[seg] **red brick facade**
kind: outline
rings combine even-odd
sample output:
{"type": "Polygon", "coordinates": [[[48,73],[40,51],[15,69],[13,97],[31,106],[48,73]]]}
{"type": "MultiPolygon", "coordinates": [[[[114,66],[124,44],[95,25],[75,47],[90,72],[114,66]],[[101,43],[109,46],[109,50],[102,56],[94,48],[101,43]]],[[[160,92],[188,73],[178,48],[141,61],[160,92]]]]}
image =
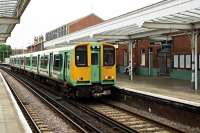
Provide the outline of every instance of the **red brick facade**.
{"type": "MultiPolygon", "coordinates": [[[[136,66],[140,66],[141,62],[141,51],[142,49],[146,56],[145,65],[146,68],[148,66],[148,62],[147,58],[148,56],[148,52],[149,48],[152,48],[153,63],[152,66],[156,68],[160,66],[159,65],[157,59],[158,55],[158,51],[160,48],[160,46],[154,45],[151,46],[150,43],[149,39],[148,38],[141,40],[139,40],[137,41],[136,46],[137,47],[133,48],[133,64],[136,64],[136,66]]],[[[119,44],[117,51],[116,57],[117,59],[117,65],[123,66],[124,64],[124,51],[128,53],[128,44],[119,44]]]]}
{"type": "Polygon", "coordinates": [[[70,33],[74,32],[79,31],[90,26],[92,26],[100,23],[104,21],[104,20],[94,14],[91,14],[87,16],[80,19],[74,21],[68,24],[68,33],[70,33]]]}
{"type": "MultiPolygon", "coordinates": [[[[183,35],[179,36],[173,37],[172,48],[172,54],[191,54],[191,36],[187,35],[183,35]]],[[[200,37],[198,37],[198,53],[200,53],[200,45],[199,47],[200,43],[200,37]]]]}

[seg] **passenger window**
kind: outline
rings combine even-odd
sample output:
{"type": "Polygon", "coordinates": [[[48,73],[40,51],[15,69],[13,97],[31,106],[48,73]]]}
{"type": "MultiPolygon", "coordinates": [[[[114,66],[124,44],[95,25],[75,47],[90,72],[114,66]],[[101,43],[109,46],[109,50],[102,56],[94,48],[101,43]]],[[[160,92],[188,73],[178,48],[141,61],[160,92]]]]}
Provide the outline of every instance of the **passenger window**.
{"type": "Polygon", "coordinates": [[[113,66],[115,63],[115,48],[112,46],[105,46],[104,45],[103,50],[104,55],[103,56],[104,66],[113,66]]]}
{"type": "Polygon", "coordinates": [[[21,57],[21,65],[24,65],[24,59],[25,58],[21,57]]]}
{"type": "Polygon", "coordinates": [[[87,46],[79,46],[75,48],[75,62],[76,66],[80,67],[84,67],[88,66],[87,59],[88,55],[87,57],[87,46]]]}
{"type": "Polygon", "coordinates": [[[33,57],[32,58],[32,65],[33,67],[37,67],[37,57],[35,56],[33,57]]]}
{"type": "Polygon", "coordinates": [[[46,55],[44,56],[42,56],[41,59],[41,68],[46,69],[47,68],[48,60],[48,56],[46,55]]]}
{"type": "Polygon", "coordinates": [[[61,71],[63,59],[62,58],[62,54],[56,54],[58,55],[54,55],[54,64],[53,69],[57,71],[61,71]]]}
{"type": "Polygon", "coordinates": [[[26,65],[29,66],[30,66],[30,57],[26,57],[26,65]]]}

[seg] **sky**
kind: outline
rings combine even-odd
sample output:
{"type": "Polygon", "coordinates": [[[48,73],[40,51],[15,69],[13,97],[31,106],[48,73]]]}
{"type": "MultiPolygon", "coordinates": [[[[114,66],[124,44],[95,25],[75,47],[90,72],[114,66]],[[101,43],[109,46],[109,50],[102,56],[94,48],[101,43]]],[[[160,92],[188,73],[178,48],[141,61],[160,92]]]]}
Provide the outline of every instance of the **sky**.
{"type": "Polygon", "coordinates": [[[112,18],[143,7],[160,1],[162,0],[32,0],[27,7],[20,20],[20,24],[17,24],[7,41],[7,44],[11,45],[12,48],[25,48],[32,44],[35,36],[43,35],[47,32],[70,22],[79,18],[87,15],[91,13],[95,13],[98,16],[105,20],[112,18]]]}

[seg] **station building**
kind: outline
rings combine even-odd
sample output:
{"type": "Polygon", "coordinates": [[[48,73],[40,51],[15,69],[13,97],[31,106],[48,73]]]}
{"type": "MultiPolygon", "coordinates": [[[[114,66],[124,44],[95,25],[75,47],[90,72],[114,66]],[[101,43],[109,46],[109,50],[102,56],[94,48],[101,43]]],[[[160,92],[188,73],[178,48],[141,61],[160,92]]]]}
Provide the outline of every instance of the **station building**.
{"type": "Polygon", "coordinates": [[[100,23],[104,21],[103,19],[93,13],[90,14],[86,16],[85,16],[73,21],[61,26],[46,33],[45,36],[41,35],[34,38],[34,40],[33,44],[32,44],[27,47],[27,51],[30,52],[32,52],[39,51],[56,47],[60,47],[63,45],[56,46],[44,47],[44,43],[45,41],[49,41],[53,40],[57,38],[59,38],[72,33],[75,32],[79,31],[86,28],[100,23]]]}
{"type": "MultiPolygon", "coordinates": [[[[174,79],[178,79],[189,80],[191,79],[191,65],[192,61],[191,56],[191,36],[182,34],[170,37],[166,36],[165,40],[159,40],[163,38],[157,38],[157,40],[153,40],[149,38],[145,38],[137,40],[134,44],[133,47],[133,56],[132,54],[133,65],[136,69],[134,73],[134,74],[138,75],[147,76],[168,76],[174,79]]],[[[118,45],[117,54],[117,60],[118,72],[121,74],[127,73],[127,69],[126,69],[129,65],[128,43],[121,43],[118,45]]],[[[198,69],[200,69],[200,46],[199,48],[200,42],[200,37],[198,37],[198,69]]]]}

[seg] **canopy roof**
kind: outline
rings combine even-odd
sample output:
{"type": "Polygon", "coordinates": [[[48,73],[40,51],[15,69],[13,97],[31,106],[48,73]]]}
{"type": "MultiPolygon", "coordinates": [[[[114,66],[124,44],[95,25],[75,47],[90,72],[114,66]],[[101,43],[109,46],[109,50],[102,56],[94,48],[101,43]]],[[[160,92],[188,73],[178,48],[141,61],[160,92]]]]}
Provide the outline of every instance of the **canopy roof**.
{"type": "Polygon", "coordinates": [[[172,33],[177,32],[181,30],[191,30],[192,27],[196,29],[200,28],[200,0],[164,0],[157,3],[137,10],[130,12],[114,18],[110,19],[99,24],[65,36],[56,39],[45,43],[44,46],[45,48],[52,47],[52,45],[57,45],[69,43],[71,41],[115,41],[132,39],[136,39],[144,37],[155,36],[172,33]]]}
{"type": "Polygon", "coordinates": [[[6,42],[7,38],[11,35],[11,33],[17,23],[18,24],[20,22],[20,18],[28,4],[29,4],[30,0],[0,0],[0,43],[2,43],[6,42]]]}

